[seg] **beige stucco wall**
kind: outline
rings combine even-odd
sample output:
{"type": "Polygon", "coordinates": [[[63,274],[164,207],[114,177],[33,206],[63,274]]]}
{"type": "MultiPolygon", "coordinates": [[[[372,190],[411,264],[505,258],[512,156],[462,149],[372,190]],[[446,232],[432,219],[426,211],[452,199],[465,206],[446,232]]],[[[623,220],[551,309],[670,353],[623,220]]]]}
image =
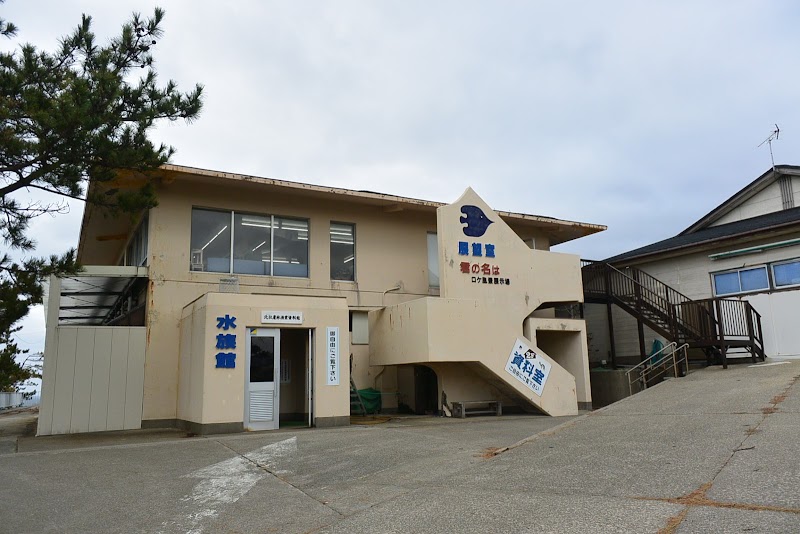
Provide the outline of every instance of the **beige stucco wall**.
{"type": "Polygon", "coordinates": [[[591,389],[589,371],[588,348],[586,330],[586,324],[585,320],[532,318],[526,319],[523,330],[524,335],[547,354],[575,378],[577,400],[581,403],[591,403],[591,389]]]}
{"type": "MultiPolygon", "coordinates": [[[[169,420],[180,418],[179,412],[192,420],[208,419],[207,414],[197,415],[198,398],[210,393],[179,385],[201,383],[197,367],[185,377],[184,368],[190,353],[183,348],[204,341],[203,326],[184,315],[184,308],[207,294],[219,291],[219,281],[228,274],[189,271],[192,207],[198,207],[309,219],[309,278],[288,278],[237,274],[240,294],[343,298],[350,310],[367,311],[439,293],[439,288],[428,288],[427,233],[437,231],[437,219],[434,211],[405,206],[377,206],[355,196],[343,196],[334,202],[328,197],[315,196],[298,188],[272,188],[247,180],[215,180],[174,173],[167,179],[157,181],[159,205],[149,212],[148,262],[150,279],[147,295],[147,341],[142,420],[169,420]],[[353,223],[356,229],[356,282],[330,281],[329,227],[331,221],[353,223]]],[[[551,233],[559,230],[553,222],[542,223],[541,227],[526,221],[503,225],[520,239],[513,247],[536,261],[536,268],[530,272],[508,273],[527,281],[543,274],[540,268],[551,268],[550,280],[563,288],[559,291],[540,283],[538,298],[518,301],[514,309],[534,309],[538,302],[557,298],[564,301],[578,301],[581,297],[577,260],[566,255],[548,255],[551,233]],[[536,252],[529,249],[532,239],[536,244],[536,252]]],[[[391,366],[370,365],[368,345],[352,345],[354,375],[358,388],[375,387],[384,391],[383,406],[390,409],[397,406],[397,369],[391,366]]],[[[116,261],[124,249],[125,240],[95,241],[106,232],[94,228],[82,242],[83,258],[99,264],[116,261]]],[[[89,217],[89,228],[98,225],[98,219],[89,217]]],[[[108,232],[124,232],[123,228],[109,227],[108,232]]],[[[349,354],[341,357],[346,367],[349,354]]],[[[514,318],[519,326],[524,318],[514,318]]],[[[496,304],[489,293],[485,297],[496,304]]],[[[348,331],[346,323],[341,336],[348,331]]],[[[479,289],[475,298],[482,298],[479,289]]]]}
{"type": "MultiPolygon", "coordinates": [[[[370,348],[371,363],[376,365],[427,364],[455,364],[467,362],[477,364],[489,372],[482,373],[483,381],[498,381],[549,415],[574,415],[578,411],[575,381],[574,377],[538,347],[536,353],[552,365],[546,385],[540,397],[505,372],[505,366],[517,338],[522,336],[522,325],[515,326],[500,315],[495,313],[492,304],[474,300],[442,298],[423,298],[370,312],[371,343],[370,348]]],[[[454,392],[468,392],[470,377],[460,377],[459,366],[432,366],[439,376],[440,392],[442,383],[449,384],[447,389],[448,401],[477,400],[460,398],[454,392]]]]}
{"type": "Polygon", "coordinates": [[[579,256],[531,249],[473,190],[469,189],[455,203],[437,209],[441,297],[413,300],[370,313],[370,362],[375,365],[427,364],[437,372],[440,392],[445,389],[449,401],[498,399],[501,390],[522,398],[546,413],[557,415],[577,413],[578,404],[591,402],[585,326],[582,321],[557,321],[550,310],[536,310],[544,303],[580,302],[583,298],[579,256]],[[526,338],[532,348],[553,366],[541,397],[523,385],[504,369],[517,338],[526,338]],[[478,208],[488,220],[481,235],[468,236],[466,212],[471,212],[478,208]],[[537,345],[535,331],[562,330],[565,339],[547,338],[558,359],[537,345]],[[486,256],[487,245],[494,248],[494,255],[486,256]],[[473,253],[473,243],[480,246],[481,254],[473,253]],[[460,363],[467,363],[471,373],[466,373],[460,363]],[[507,282],[502,284],[487,283],[490,279],[507,282]],[[467,243],[467,254],[460,247],[460,243],[467,243]]]}
{"type": "MultiPolygon", "coordinates": [[[[219,280],[227,274],[189,271],[189,256],[191,229],[191,208],[195,206],[308,218],[310,226],[309,247],[309,278],[284,278],[238,274],[240,293],[342,297],[352,309],[367,310],[429,294],[427,266],[427,232],[437,230],[434,214],[401,212],[387,213],[375,207],[346,203],[336,204],[288,195],[271,195],[267,197],[247,193],[252,184],[244,184],[234,190],[202,184],[187,189],[185,182],[176,181],[159,191],[159,206],[150,212],[149,270],[151,278],[148,303],[148,323],[149,331],[143,413],[143,419],[171,419],[176,417],[177,404],[179,324],[183,307],[206,293],[219,290],[219,280]],[[356,282],[330,281],[329,225],[331,221],[354,223],[356,227],[356,282]],[[402,289],[382,294],[399,285],[402,289]]],[[[375,387],[374,379],[382,370],[368,370],[368,350],[362,346],[353,352],[359,388],[375,387]]],[[[394,383],[393,371],[385,371],[379,376],[385,385],[394,383]]],[[[390,395],[384,398],[385,406],[395,406],[394,397],[390,395]]],[[[346,323],[342,335],[349,330],[346,323]]]]}
{"type": "Polygon", "coordinates": [[[455,203],[437,209],[440,267],[441,297],[478,299],[496,308],[496,312],[519,324],[544,302],[583,302],[583,295],[579,256],[530,249],[508,225],[472,190],[468,189],[455,203]],[[475,238],[464,235],[461,209],[462,205],[475,205],[493,220],[482,237],[475,238]],[[461,263],[466,262],[499,266],[499,277],[511,280],[511,286],[501,286],[490,284],[477,284],[472,281],[472,274],[461,273],[461,263]],[[492,258],[460,255],[458,248],[459,242],[490,244],[495,245],[496,257],[492,258]]]}
{"type": "Polygon", "coordinates": [[[180,386],[177,419],[204,424],[242,422],[244,415],[244,399],[247,333],[249,328],[292,328],[290,325],[261,324],[261,312],[266,309],[302,310],[304,314],[303,323],[295,328],[315,329],[314,358],[314,419],[349,416],[349,336],[343,334],[348,330],[348,311],[345,298],[335,298],[251,295],[220,293],[209,293],[187,307],[182,312],[181,331],[185,332],[191,325],[191,334],[181,336],[184,340],[191,337],[191,350],[181,347],[180,386]],[[229,333],[237,334],[236,361],[235,369],[219,369],[215,367],[215,341],[217,318],[228,314],[236,317],[237,328],[229,333]],[[339,385],[327,385],[325,327],[338,327],[340,332],[340,346],[339,385]]]}

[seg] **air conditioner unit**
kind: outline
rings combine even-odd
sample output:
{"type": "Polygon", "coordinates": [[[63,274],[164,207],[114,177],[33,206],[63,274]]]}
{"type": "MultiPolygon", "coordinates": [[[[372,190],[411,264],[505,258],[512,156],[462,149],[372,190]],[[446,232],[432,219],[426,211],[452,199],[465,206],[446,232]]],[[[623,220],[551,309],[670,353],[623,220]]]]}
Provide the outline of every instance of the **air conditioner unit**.
{"type": "Polygon", "coordinates": [[[203,249],[196,249],[191,251],[191,257],[190,262],[192,271],[204,271],[203,258],[203,249]]]}

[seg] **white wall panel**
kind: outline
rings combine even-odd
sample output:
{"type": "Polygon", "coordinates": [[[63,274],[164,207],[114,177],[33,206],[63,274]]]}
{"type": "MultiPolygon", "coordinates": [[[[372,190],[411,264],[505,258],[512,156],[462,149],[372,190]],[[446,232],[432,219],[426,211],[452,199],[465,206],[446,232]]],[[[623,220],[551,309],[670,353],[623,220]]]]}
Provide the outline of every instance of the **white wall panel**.
{"type": "Polygon", "coordinates": [[[112,336],[111,359],[107,423],[107,430],[122,430],[124,426],[125,405],[127,374],[127,354],[129,346],[129,333],[127,329],[114,329],[112,336]]]}
{"type": "Polygon", "coordinates": [[[92,378],[89,425],[89,431],[102,431],[107,429],[108,398],[112,339],[112,328],[96,328],[95,333],[95,341],[92,378]]]}
{"type": "Polygon", "coordinates": [[[46,362],[43,383],[52,385],[42,389],[42,405],[47,407],[48,419],[39,425],[38,435],[141,428],[146,327],[56,327],[53,338],[55,349],[48,349],[47,354],[51,361],[46,362]]]}
{"type": "Polygon", "coordinates": [[[800,290],[749,296],[747,299],[761,315],[765,349],[767,356],[776,357],[800,357],[800,328],[798,328],[797,311],[800,307],[800,290]]]}
{"type": "MultiPolygon", "coordinates": [[[[800,310],[800,291],[788,291],[771,294],[771,316],[768,320],[774,324],[776,336],[776,345],[774,354],[768,346],[769,355],[800,357],[800,328],[798,328],[798,310],[800,310]]],[[[765,320],[762,316],[762,325],[765,320]]]]}
{"type": "Polygon", "coordinates": [[[77,338],[72,397],[72,410],[70,428],[70,433],[88,432],[89,428],[90,404],[95,337],[96,329],[77,328],[77,338]]]}
{"type": "Polygon", "coordinates": [[[58,371],[55,378],[55,386],[53,408],[52,433],[56,434],[69,433],[72,407],[72,397],[74,381],[75,363],[77,344],[77,327],[63,327],[58,329],[57,349],[58,353],[58,371]]]}
{"type": "Polygon", "coordinates": [[[141,427],[142,405],[144,382],[145,328],[137,331],[129,331],[129,344],[127,356],[127,374],[125,396],[124,419],[123,425],[125,429],[136,429],[141,427]]]}

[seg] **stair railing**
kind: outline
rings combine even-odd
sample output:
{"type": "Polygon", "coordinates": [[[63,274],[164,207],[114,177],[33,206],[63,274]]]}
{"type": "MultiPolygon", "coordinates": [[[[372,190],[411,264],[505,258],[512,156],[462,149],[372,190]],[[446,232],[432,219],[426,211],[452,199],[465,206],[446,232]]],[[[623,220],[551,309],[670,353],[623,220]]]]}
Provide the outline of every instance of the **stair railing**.
{"type": "Polygon", "coordinates": [[[753,358],[766,358],[760,314],[746,300],[718,298],[693,300],[654,277],[634,267],[620,269],[601,261],[581,260],[584,290],[587,295],[593,294],[615,299],[619,306],[633,308],[630,312],[647,321],[664,335],[678,342],[692,342],[704,347],[717,346],[722,351],[723,366],[728,367],[725,357],[726,347],[730,340],[748,340],[748,346],[753,358]]]}
{"type": "Polygon", "coordinates": [[[636,366],[626,371],[629,387],[629,394],[632,395],[633,384],[640,382],[643,389],[647,389],[649,383],[655,379],[666,375],[669,370],[672,370],[676,378],[680,376],[682,372],[688,372],[688,352],[689,344],[687,343],[677,346],[677,342],[672,342],[636,366]]]}
{"type": "Polygon", "coordinates": [[[668,326],[670,336],[674,339],[685,341],[689,337],[699,340],[711,339],[717,330],[713,312],[703,306],[699,306],[688,297],[641,270],[629,267],[625,268],[629,274],[607,263],[585,260],[581,263],[584,268],[589,267],[588,275],[584,279],[584,287],[592,291],[598,292],[598,281],[602,280],[603,286],[600,292],[623,299],[631,298],[635,307],[639,308],[644,304],[657,312],[668,326]],[[602,278],[598,280],[598,274],[602,274],[602,278]]]}
{"type": "Polygon", "coordinates": [[[748,340],[751,347],[753,357],[764,359],[765,355],[764,349],[763,332],[761,324],[761,316],[751,303],[745,300],[735,299],[729,299],[717,297],[693,301],[693,305],[708,309],[710,313],[714,315],[716,324],[722,326],[714,333],[721,345],[726,340],[748,340]]]}
{"type": "Polygon", "coordinates": [[[622,299],[629,298],[633,300],[632,304],[639,312],[644,305],[658,312],[668,329],[671,338],[684,341],[688,338],[702,340],[713,339],[717,329],[713,311],[704,306],[698,304],[682,293],[667,285],[660,280],[638,269],[626,267],[625,272],[607,263],[585,260],[582,264],[584,268],[589,267],[584,278],[584,290],[605,294],[622,299]]]}

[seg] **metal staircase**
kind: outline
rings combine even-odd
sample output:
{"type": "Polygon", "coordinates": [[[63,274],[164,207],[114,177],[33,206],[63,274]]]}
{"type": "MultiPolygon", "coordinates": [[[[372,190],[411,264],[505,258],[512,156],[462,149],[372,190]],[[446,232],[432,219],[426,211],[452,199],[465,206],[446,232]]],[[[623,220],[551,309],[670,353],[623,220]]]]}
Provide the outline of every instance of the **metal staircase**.
{"type": "Polygon", "coordinates": [[[759,359],[764,360],[765,356],[760,314],[745,300],[717,298],[693,300],[648,274],[633,267],[618,269],[604,262],[582,260],[582,271],[585,303],[615,304],[665,338],[678,344],[701,349],[705,352],[708,363],[718,361],[727,368],[727,355],[733,349],[743,350],[749,353],[753,362],[759,359]]]}

